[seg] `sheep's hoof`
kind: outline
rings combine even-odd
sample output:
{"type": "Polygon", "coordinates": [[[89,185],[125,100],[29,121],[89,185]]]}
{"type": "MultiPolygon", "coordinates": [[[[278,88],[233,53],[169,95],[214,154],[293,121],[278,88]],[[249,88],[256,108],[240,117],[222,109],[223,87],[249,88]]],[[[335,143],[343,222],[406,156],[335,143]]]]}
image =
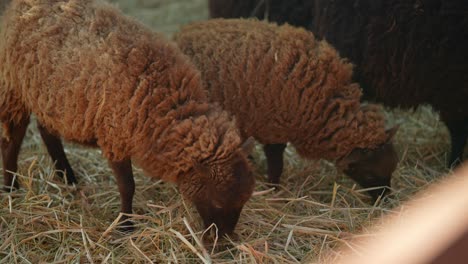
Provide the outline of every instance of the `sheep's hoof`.
{"type": "Polygon", "coordinates": [[[126,216],[122,216],[121,221],[119,224],[118,229],[120,232],[125,233],[132,233],[135,229],[134,224],[131,220],[127,219],[130,217],[126,216]]]}
{"type": "Polygon", "coordinates": [[[4,186],[3,189],[4,192],[11,192],[15,190],[15,188],[4,186]]]}
{"type": "Polygon", "coordinates": [[[3,187],[3,191],[8,192],[8,193],[11,192],[15,191],[19,189],[19,186],[15,186],[15,185],[13,186],[5,186],[3,187]]]}
{"type": "Polygon", "coordinates": [[[280,185],[280,182],[279,177],[272,177],[268,175],[267,174],[268,184],[269,186],[276,187],[280,185]]]}
{"type": "Polygon", "coordinates": [[[64,171],[60,170],[57,170],[56,173],[57,176],[62,179],[66,179],[66,183],[69,185],[77,184],[78,182],[72,170],[68,170],[64,171]]]}
{"type": "Polygon", "coordinates": [[[118,230],[123,233],[132,233],[135,229],[135,228],[132,222],[131,221],[127,221],[124,225],[119,225],[118,230]]]}

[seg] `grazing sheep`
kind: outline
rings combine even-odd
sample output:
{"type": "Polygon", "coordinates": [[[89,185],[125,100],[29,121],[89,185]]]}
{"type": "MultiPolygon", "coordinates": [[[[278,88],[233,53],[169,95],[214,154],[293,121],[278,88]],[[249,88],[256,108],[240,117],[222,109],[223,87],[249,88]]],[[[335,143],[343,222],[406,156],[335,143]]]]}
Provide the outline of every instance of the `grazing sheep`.
{"type": "MultiPolygon", "coordinates": [[[[338,160],[338,166],[364,187],[389,186],[391,175],[396,166],[396,158],[391,139],[393,133],[385,133],[383,117],[373,105],[361,109],[360,102],[361,92],[359,86],[351,81],[352,65],[339,57],[336,51],[324,41],[316,41],[312,33],[288,25],[283,26],[252,20],[234,19],[230,20],[216,19],[210,21],[194,23],[181,29],[174,37],[181,50],[191,57],[202,73],[202,77],[213,101],[220,102],[224,108],[235,115],[239,127],[244,138],[252,136],[265,145],[264,149],[268,164],[268,176],[271,183],[278,183],[283,167],[282,155],[287,142],[291,142],[301,156],[310,159],[338,160]]],[[[370,194],[375,198],[382,192],[374,189],[370,194]]]]}
{"type": "Polygon", "coordinates": [[[252,144],[251,140],[242,145],[239,133],[232,118],[218,107],[209,103],[201,82],[200,73],[176,47],[161,36],[152,32],[141,24],[125,16],[113,6],[97,0],[14,0],[3,16],[0,38],[0,119],[5,127],[2,142],[2,149],[5,187],[18,187],[10,172],[16,170],[19,149],[31,114],[36,114],[43,135],[60,143],[59,137],[83,144],[99,147],[113,169],[121,197],[121,212],[131,214],[134,186],[131,163],[136,162],[150,176],[176,183],[183,196],[194,203],[206,226],[216,223],[221,234],[232,233],[244,204],[250,197],[254,187],[254,178],[246,158],[252,144]]]}
{"type": "Polygon", "coordinates": [[[210,10],[212,17],[224,17],[228,18],[252,16],[263,18],[263,13],[268,13],[268,20],[280,23],[285,22],[310,29],[317,37],[325,39],[337,48],[341,55],[347,57],[356,65],[354,79],[363,86],[365,98],[383,103],[392,107],[414,108],[421,104],[431,104],[438,113],[450,131],[452,148],[448,165],[457,165],[462,159],[468,135],[468,105],[465,101],[468,95],[468,1],[462,0],[318,0],[309,1],[249,0],[250,5],[235,3],[231,0],[210,0],[210,10]],[[300,10],[309,17],[298,20],[292,10],[300,10]]]}

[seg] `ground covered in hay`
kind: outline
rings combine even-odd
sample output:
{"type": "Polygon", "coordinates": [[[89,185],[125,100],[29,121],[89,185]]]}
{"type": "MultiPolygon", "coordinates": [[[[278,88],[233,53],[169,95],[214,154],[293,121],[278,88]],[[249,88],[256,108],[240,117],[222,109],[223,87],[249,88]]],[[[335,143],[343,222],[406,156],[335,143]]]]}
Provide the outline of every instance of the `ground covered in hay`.
{"type": "MultiPolygon", "coordinates": [[[[430,183],[441,178],[446,171],[444,165],[449,144],[447,130],[429,108],[423,108],[411,113],[396,110],[388,113],[389,121],[402,124],[395,141],[401,160],[400,164],[394,175],[392,195],[375,204],[370,204],[364,190],[336,171],[333,164],[323,161],[305,161],[297,157],[293,149],[287,148],[286,167],[280,189],[273,191],[264,183],[265,161],[259,145],[255,154],[255,165],[258,169],[256,193],[244,210],[237,228],[238,240],[219,243],[216,251],[200,242],[204,234],[198,216],[193,208],[182,200],[174,186],[149,179],[136,169],[137,192],[134,201],[134,221],[137,225],[137,231],[129,235],[121,234],[114,229],[119,210],[119,195],[111,172],[99,151],[66,144],[66,151],[80,182],[77,187],[69,187],[56,177],[52,164],[33,124],[23,145],[19,166],[20,170],[17,176],[20,180],[23,188],[15,193],[0,193],[0,263],[142,263],[146,262],[167,263],[208,263],[213,262],[236,263],[273,263],[322,262],[325,251],[334,251],[338,246],[345,245],[350,235],[366,229],[374,218],[387,213],[430,183]]],[[[208,14],[205,0],[115,0],[126,13],[138,18],[157,30],[169,34],[177,30],[179,25],[194,20],[205,19],[208,14]]]]}

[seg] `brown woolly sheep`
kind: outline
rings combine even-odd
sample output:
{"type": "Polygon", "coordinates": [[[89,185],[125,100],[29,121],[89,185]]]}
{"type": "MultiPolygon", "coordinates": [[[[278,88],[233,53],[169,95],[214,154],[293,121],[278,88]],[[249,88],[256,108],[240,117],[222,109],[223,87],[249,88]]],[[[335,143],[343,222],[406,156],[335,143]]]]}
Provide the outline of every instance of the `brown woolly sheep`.
{"type": "MultiPolygon", "coordinates": [[[[6,188],[19,187],[11,172],[16,171],[18,153],[31,113],[37,116],[41,133],[52,157],[63,161],[65,157],[58,137],[83,144],[99,147],[114,171],[121,198],[121,211],[127,214],[132,213],[132,199],[135,189],[132,171],[131,162],[137,162],[149,176],[176,183],[183,196],[194,203],[206,226],[216,223],[220,233],[232,233],[242,208],[253,192],[254,179],[246,157],[252,144],[248,141],[241,147],[241,138],[232,118],[218,107],[209,103],[203,87],[199,72],[175,46],[161,36],[154,33],[141,24],[125,16],[113,6],[97,0],[13,0],[3,16],[0,38],[0,119],[5,127],[1,145],[6,188]]],[[[72,172],[68,165],[67,173],[72,172]]]]}
{"type": "Polygon", "coordinates": [[[325,39],[339,50],[340,54],[350,59],[355,64],[354,79],[362,85],[365,99],[381,102],[390,107],[414,108],[421,104],[431,104],[438,113],[450,131],[452,149],[448,161],[449,166],[459,164],[463,159],[463,154],[468,135],[468,105],[466,101],[468,94],[468,2],[464,0],[297,0],[290,1],[277,0],[209,0],[210,16],[227,18],[246,17],[255,17],[279,23],[287,23],[308,28],[319,38],[325,39]]]}
{"type": "MultiPolygon", "coordinates": [[[[210,21],[194,23],[183,28],[174,37],[181,50],[191,57],[202,73],[202,77],[213,101],[220,102],[224,108],[235,115],[239,127],[244,138],[252,136],[264,145],[264,151],[267,157],[269,182],[278,183],[283,167],[282,156],[287,142],[291,142],[301,156],[311,159],[337,160],[338,167],[364,187],[389,186],[392,173],[396,167],[397,161],[391,140],[393,132],[385,133],[383,116],[372,106],[361,108],[360,103],[361,92],[359,86],[351,81],[352,65],[339,57],[336,51],[324,41],[316,41],[310,32],[287,25],[283,26],[252,20],[235,19],[231,20],[216,19],[210,21]]],[[[382,192],[374,189],[370,193],[375,199],[382,192]]]]}

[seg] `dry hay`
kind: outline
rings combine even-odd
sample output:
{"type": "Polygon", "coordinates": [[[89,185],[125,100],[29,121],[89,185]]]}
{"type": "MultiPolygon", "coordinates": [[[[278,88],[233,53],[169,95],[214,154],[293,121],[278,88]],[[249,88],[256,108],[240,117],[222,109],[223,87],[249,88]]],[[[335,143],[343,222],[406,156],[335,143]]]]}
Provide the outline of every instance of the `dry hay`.
{"type": "Polygon", "coordinates": [[[362,189],[336,171],[333,165],[324,161],[307,162],[298,158],[289,147],[286,154],[287,164],[282,186],[279,191],[273,191],[264,182],[264,158],[259,146],[255,154],[259,174],[256,193],[243,211],[237,230],[240,239],[226,243],[216,252],[204,248],[200,242],[203,230],[198,216],[189,204],[185,203],[172,185],[149,179],[136,169],[137,190],[134,201],[136,232],[130,235],[119,234],[113,222],[119,212],[119,195],[110,170],[98,151],[67,144],[67,153],[80,182],[77,188],[67,186],[56,176],[51,162],[34,128],[28,133],[20,159],[20,170],[17,176],[20,180],[23,188],[18,192],[0,194],[0,263],[81,262],[115,262],[120,263],[137,262],[197,262],[202,260],[220,262],[269,262],[290,263],[306,261],[320,262],[321,253],[345,241],[351,233],[357,233],[374,218],[390,211],[401,202],[440,176],[444,171],[444,158],[447,147],[447,137],[445,129],[428,108],[423,108],[413,114],[395,113],[389,118],[403,123],[396,140],[402,160],[395,174],[393,194],[376,205],[368,204],[369,200],[362,189]]]}
{"type": "MultiPolygon", "coordinates": [[[[198,215],[192,207],[181,199],[174,186],[145,177],[139,170],[135,170],[137,190],[134,200],[134,221],[137,226],[136,232],[128,235],[120,234],[115,228],[120,204],[118,191],[111,172],[99,151],[66,144],[66,152],[79,180],[78,187],[68,187],[56,176],[51,162],[34,126],[28,133],[22,149],[17,177],[21,180],[22,190],[11,193],[0,193],[0,263],[143,263],[147,262],[168,263],[277,263],[322,262],[325,252],[347,243],[346,239],[352,234],[362,231],[375,218],[387,213],[446,172],[444,165],[449,144],[447,131],[436,115],[426,106],[413,113],[395,111],[387,113],[390,121],[402,124],[395,142],[401,158],[400,164],[394,175],[393,185],[394,193],[382,201],[372,205],[362,189],[349,179],[336,172],[333,164],[323,161],[306,162],[298,157],[290,147],[286,153],[286,166],[282,181],[282,187],[274,191],[264,183],[265,161],[259,145],[254,157],[258,174],[255,196],[247,203],[236,229],[239,240],[218,243],[218,249],[214,251],[200,242],[204,233],[198,215]]],[[[206,17],[207,11],[190,15],[181,12],[168,12],[190,3],[196,12],[205,9],[206,2],[200,0],[192,1],[147,0],[129,1],[119,0],[125,11],[137,17],[140,9],[131,9],[135,5],[142,5],[145,16],[167,13],[164,17],[151,23],[146,20],[150,25],[161,25],[162,31],[169,33],[175,31],[177,23],[206,17]]]]}

